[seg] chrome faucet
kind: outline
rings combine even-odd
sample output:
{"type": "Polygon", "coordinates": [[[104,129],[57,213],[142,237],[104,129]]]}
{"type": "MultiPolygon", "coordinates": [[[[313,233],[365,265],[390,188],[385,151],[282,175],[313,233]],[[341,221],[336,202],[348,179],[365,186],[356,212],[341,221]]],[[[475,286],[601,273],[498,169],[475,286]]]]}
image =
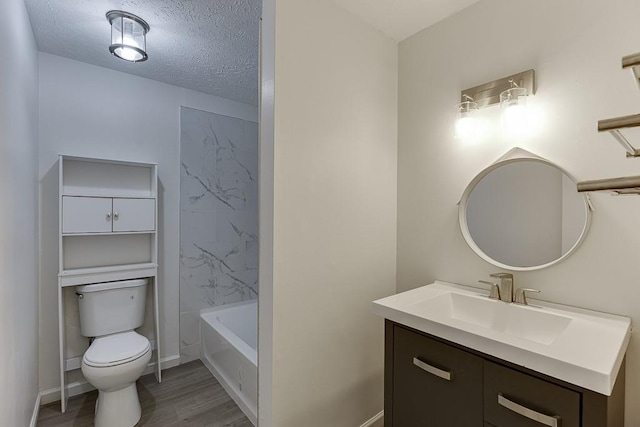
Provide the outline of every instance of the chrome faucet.
{"type": "Polygon", "coordinates": [[[499,295],[501,300],[505,302],[514,302],[514,289],[513,282],[514,284],[513,274],[509,273],[494,273],[489,276],[500,280],[499,287],[499,295]]]}

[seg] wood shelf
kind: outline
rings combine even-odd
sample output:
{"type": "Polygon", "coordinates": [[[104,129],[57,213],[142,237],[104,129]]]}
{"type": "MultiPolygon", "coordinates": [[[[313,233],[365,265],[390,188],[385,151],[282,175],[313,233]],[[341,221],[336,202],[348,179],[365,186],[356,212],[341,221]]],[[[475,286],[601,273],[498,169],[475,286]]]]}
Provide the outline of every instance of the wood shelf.
{"type": "Polygon", "coordinates": [[[109,198],[132,199],[155,199],[156,197],[149,195],[147,191],[144,194],[136,195],[118,193],[110,192],[100,192],[88,193],[77,191],[67,191],[61,194],[62,196],[75,197],[82,197],[105,198],[109,198]]]}
{"type": "Polygon", "coordinates": [[[60,276],[72,276],[94,274],[98,274],[115,272],[139,269],[156,268],[159,266],[155,263],[141,263],[137,264],[120,265],[101,267],[86,268],[63,270],[60,274],[60,276]]]}
{"type": "Polygon", "coordinates": [[[135,231],[107,232],[83,233],[63,233],[61,237],[80,237],[101,236],[107,236],[130,235],[136,235],[151,234],[155,234],[156,230],[150,230],[146,231],[135,231]]]}

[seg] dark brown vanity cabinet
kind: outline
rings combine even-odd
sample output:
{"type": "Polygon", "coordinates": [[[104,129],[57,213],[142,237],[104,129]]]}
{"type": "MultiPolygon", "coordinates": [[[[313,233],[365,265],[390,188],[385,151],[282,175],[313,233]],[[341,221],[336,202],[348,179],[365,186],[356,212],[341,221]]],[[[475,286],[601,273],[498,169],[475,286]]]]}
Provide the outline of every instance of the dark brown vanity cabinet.
{"type": "Polygon", "coordinates": [[[484,362],[484,419],[496,427],[539,427],[543,426],[556,427],[580,427],[580,393],[548,382],[489,361],[484,362]]]}
{"type": "Polygon", "coordinates": [[[605,396],[525,369],[517,366],[386,320],[385,371],[385,427],[623,427],[624,397],[624,363],[621,369],[612,396],[605,396]]]}
{"type": "Polygon", "coordinates": [[[436,427],[459,426],[482,427],[482,418],[483,408],[482,397],[483,359],[443,343],[423,337],[416,338],[416,333],[398,327],[394,334],[394,386],[393,390],[394,400],[393,416],[394,426],[411,427],[432,426],[436,427]]]}

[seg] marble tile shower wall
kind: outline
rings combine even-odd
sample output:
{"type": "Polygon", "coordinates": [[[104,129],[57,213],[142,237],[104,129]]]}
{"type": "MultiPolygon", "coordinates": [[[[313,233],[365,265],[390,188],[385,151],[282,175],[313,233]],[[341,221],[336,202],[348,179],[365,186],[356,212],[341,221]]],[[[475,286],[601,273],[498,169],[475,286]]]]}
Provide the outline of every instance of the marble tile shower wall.
{"type": "Polygon", "coordinates": [[[200,331],[199,314],[202,309],[258,298],[258,127],[257,123],[183,107],[181,111],[181,171],[180,266],[180,350],[182,363],[199,358],[200,350],[200,331]]]}

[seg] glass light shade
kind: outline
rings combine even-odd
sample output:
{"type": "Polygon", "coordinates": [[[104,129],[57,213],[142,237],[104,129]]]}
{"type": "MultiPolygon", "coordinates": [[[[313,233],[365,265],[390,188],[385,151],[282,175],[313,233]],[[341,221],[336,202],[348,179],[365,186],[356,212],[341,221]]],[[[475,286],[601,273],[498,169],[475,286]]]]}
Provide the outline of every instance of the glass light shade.
{"type": "Polygon", "coordinates": [[[109,11],[106,16],[111,25],[111,44],[109,48],[110,52],[115,56],[124,60],[132,62],[141,62],[147,60],[148,56],[146,52],[146,35],[149,30],[149,25],[143,20],[135,15],[126,12],[118,11],[109,11]]]}
{"type": "Polygon", "coordinates": [[[500,100],[502,111],[502,126],[505,133],[509,136],[521,136],[527,133],[529,128],[527,106],[527,92],[526,88],[514,87],[504,91],[500,95],[500,100]]]}
{"type": "Polygon", "coordinates": [[[470,101],[466,101],[456,105],[457,114],[455,126],[455,136],[456,138],[468,140],[476,138],[478,131],[478,120],[475,116],[475,113],[478,109],[478,103],[470,101]]]}

